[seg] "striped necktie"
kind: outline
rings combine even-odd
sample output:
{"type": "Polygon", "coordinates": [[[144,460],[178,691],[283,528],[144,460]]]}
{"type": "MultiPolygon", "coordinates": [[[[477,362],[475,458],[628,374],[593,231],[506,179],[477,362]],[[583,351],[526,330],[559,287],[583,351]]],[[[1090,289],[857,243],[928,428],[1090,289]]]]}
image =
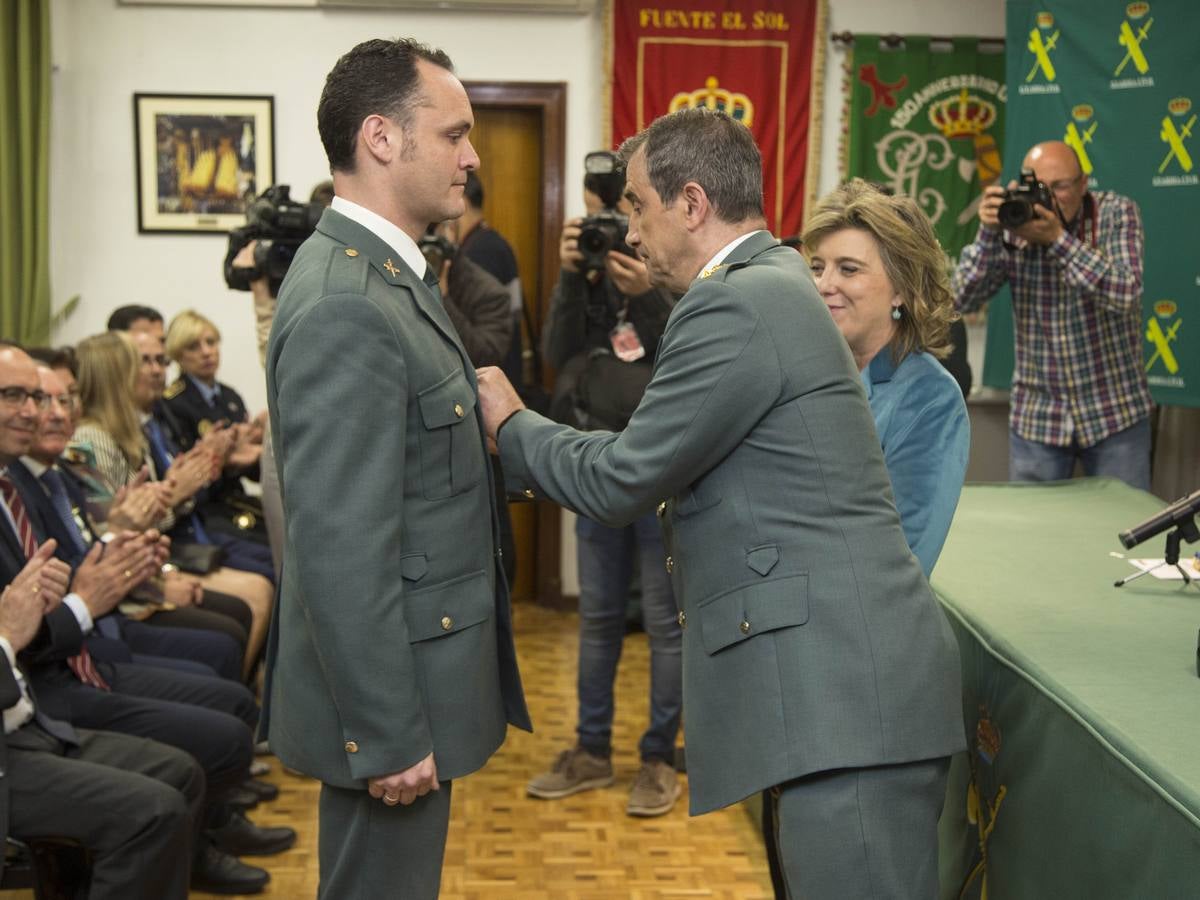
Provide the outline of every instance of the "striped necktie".
{"type": "MultiPolygon", "coordinates": [[[[29,559],[36,553],[38,545],[24,504],[11,480],[6,476],[0,476],[0,491],[17,528],[17,532],[25,558],[29,559]]],[[[69,668],[81,682],[105,691],[112,690],[98,670],[85,643],[81,644],[80,653],[69,658],[67,662],[69,668]]]]}

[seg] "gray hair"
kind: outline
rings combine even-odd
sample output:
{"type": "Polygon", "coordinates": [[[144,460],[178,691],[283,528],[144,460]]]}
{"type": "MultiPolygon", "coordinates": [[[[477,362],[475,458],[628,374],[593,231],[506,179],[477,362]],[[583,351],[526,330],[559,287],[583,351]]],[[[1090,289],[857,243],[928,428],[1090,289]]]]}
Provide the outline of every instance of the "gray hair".
{"type": "Polygon", "coordinates": [[[665,206],[670,206],[688,182],[695,182],[703,188],[715,213],[725,222],[736,223],[764,215],[761,155],[748,128],[721,112],[701,107],[681,110],[656,119],[649,127],[624,142],[619,149],[620,158],[626,163],[640,150],[644,150],[649,181],[665,206]]]}

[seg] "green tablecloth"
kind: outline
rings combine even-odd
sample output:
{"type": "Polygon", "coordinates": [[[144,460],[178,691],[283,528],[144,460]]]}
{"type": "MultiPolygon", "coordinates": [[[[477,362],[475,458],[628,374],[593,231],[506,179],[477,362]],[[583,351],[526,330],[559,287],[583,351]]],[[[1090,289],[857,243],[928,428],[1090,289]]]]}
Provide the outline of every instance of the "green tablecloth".
{"type": "MultiPolygon", "coordinates": [[[[1108,553],[1124,552],[1115,535],[1163,507],[1160,500],[1110,479],[1092,479],[1048,485],[973,485],[966,487],[932,582],[958,637],[963,659],[965,708],[970,752],[955,759],[941,831],[942,897],[979,896],[986,876],[988,900],[1052,898],[1200,898],[1200,682],[1196,669],[1197,632],[1200,627],[1200,590],[1146,576],[1119,590],[1112,583],[1134,569],[1108,553]],[[972,785],[983,811],[975,816],[968,809],[972,785]],[[994,825],[981,850],[980,826],[994,825]],[[986,871],[969,876],[986,853],[986,871]]],[[[1129,552],[1133,556],[1162,556],[1163,535],[1129,552]]]]}

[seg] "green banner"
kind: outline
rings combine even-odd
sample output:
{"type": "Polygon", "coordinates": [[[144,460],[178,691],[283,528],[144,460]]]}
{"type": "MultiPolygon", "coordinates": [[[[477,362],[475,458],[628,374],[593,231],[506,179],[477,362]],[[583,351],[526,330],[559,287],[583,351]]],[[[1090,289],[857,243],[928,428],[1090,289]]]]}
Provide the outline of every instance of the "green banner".
{"type": "MultiPolygon", "coordinates": [[[[888,37],[857,34],[847,62],[846,132],[842,149],[843,177],[859,176],[915,198],[933,222],[938,238],[954,266],[963,247],[974,240],[978,228],[977,207],[983,187],[998,182],[1002,169],[999,148],[1004,145],[1006,111],[1005,60],[1002,43],[975,38],[933,39],[923,36],[888,37]]],[[[1007,287],[987,305],[988,339],[981,379],[984,385],[1007,388],[1012,377],[1012,313],[1007,287]]]]}
{"type": "Polygon", "coordinates": [[[1007,81],[1013,105],[1005,138],[1004,178],[1016,177],[1024,152],[1038,141],[1057,139],[1074,146],[1092,188],[1117,192],[1135,200],[1140,208],[1145,234],[1142,338],[1147,378],[1157,403],[1200,407],[1200,266],[1193,221],[1200,202],[1200,146],[1197,107],[1200,102],[1200,57],[1195,0],[1155,0],[1151,3],[1101,0],[1007,0],[1007,81]]]}

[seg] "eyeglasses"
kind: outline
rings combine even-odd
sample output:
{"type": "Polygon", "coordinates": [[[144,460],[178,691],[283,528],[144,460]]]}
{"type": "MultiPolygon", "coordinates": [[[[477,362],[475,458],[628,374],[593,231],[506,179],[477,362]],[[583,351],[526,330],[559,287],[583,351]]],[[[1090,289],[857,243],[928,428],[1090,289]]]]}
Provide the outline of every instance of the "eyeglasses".
{"type": "Polygon", "coordinates": [[[20,386],[7,386],[0,389],[0,399],[6,405],[13,407],[21,407],[28,399],[32,399],[39,409],[46,409],[49,405],[51,396],[40,389],[30,390],[20,386]]]}

